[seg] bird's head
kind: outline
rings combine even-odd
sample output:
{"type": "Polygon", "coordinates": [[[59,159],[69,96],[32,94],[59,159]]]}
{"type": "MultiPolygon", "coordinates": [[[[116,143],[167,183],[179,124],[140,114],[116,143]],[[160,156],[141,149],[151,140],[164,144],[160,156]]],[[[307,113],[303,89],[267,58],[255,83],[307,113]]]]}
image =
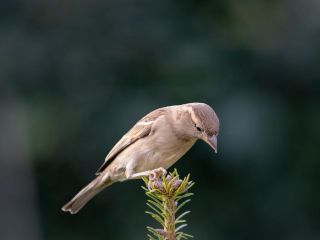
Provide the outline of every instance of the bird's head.
{"type": "Polygon", "coordinates": [[[219,120],[215,112],[209,105],[202,103],[189,103],[191,104],[187,104],[191,118],[193,127],[192,129],[192,133],[195,137],[204,141],[212,147],[216,154],[217,152],[217,137],[219,133],[219,120]]]}

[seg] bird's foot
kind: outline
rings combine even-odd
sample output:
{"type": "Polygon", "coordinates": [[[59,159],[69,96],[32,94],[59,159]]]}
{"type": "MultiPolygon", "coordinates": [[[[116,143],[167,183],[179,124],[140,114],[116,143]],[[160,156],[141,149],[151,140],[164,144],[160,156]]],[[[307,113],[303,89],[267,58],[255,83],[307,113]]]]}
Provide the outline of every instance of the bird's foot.
{"type": "Polygon", "coordinates": [[[166,169],[165,169],[161,167],[150,171],[149,178],[150,180],[154,180],[163,177],[161,176],[165,176],[167,173],[166,169]]]}

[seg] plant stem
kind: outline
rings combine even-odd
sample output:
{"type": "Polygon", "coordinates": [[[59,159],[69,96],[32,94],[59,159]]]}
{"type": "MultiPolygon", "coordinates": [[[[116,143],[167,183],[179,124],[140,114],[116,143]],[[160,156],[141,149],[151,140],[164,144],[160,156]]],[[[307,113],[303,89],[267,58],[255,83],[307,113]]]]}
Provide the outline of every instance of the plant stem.
{"type": "Polygon", "coordinates": [[[166,218],[164,220],[164,224],[165,240],[174,240],[176,239],[175,228],[175,217],[176,207],[175,202],[173,197],[168,196],[164,195],[163,198],[163,205],[165,213],[166,218]]]}
{"type": "Polygon", "coordinates": [[[187,191],[195,184],[189,180],[190,175],[189,175],[180,180],[177,170],[174,170],[173,172],[166,175],[153,174],[148,177],[143,178],[146,187],[141,187],[145,190],[147,197],[148,195],[147,205],[152,211],[145,211],[162,226],[159,228],[147,227],[149,232],[148,236],[149,240],[179,240],[192,238],[193,236],[185,233],[181,230],[187,226],[186,221],[182,218],[191,211],[186,211],[177,216],[176,217],[177,212],[180,212],[182,207],[191,200],[189,198],[193,194],[187,191]]]}

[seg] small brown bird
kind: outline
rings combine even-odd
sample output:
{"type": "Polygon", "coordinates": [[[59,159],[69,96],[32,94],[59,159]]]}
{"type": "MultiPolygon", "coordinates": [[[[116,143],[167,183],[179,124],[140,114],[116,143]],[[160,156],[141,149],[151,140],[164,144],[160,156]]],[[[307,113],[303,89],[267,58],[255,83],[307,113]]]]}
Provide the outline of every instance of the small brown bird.
{"type": "Polygon", "coordinates": [[[209,105],[202,103],[190,103],[186,104],[171,106],[157,109],[148,114],[136,123],[130,131],[124,135],[116,145],[112,149],[106,157],[105,161],[96,174],[98,176],[85,187],[69,202],[62,207],[62,210],[74,214],[78,212],[88,201],[105,188],[116,182],[120,182],[132,179],[136,179],[153,174],[165,174],[167,169],[183,156],[193,145],[198,139],[202,139],[207,143],[217,152],[217,138],[219,131],[219,120],[215,112],[209,105]]]}

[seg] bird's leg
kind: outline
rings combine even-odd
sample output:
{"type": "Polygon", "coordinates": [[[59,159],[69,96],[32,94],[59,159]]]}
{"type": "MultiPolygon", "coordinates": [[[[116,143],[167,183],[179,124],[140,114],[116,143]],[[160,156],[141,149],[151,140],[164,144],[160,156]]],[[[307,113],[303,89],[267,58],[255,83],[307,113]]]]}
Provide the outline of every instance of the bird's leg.
{"type": "Polygon", "coordinates": [[[161,177],[166,175],[167,173],[166,169],[165,169],[162,167],[149,171],[149,174],[146,176],[150,177],[148,178],[152,180],[159,178],[161,178],[161,177]]]}
{"type": "Polygon", "coordinates": [[[143,177],[150,177],[151,179],[155,179],[160,177],[164,175],[166,175],[167,171],[163,168],[162,167],[155,169],[141,172],[132,174],[126,172],[126,175],[127,179],[139,179],[143,177]]]}

